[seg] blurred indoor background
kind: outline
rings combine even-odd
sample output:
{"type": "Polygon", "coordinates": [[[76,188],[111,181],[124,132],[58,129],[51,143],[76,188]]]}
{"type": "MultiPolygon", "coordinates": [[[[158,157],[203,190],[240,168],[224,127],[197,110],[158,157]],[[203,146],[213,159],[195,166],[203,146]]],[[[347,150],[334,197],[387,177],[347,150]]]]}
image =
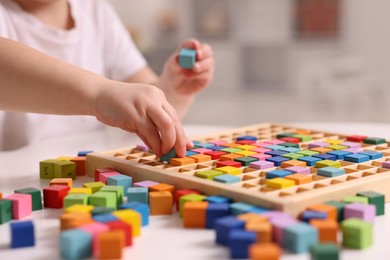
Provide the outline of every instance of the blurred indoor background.
{"type": "Polygon", "coordinates": [[[239,125],[264,122],[329,121],[355,121],[390,122],[390,87],[390,0],[185,0],[109,0],[113,5],[154,70],[160,72],[165,60],[185,38],[196,37],[213,47],[216,63],[215,78],[211,86],[199,95],[184,121],[186,123],[228,125],[239,125]]]}

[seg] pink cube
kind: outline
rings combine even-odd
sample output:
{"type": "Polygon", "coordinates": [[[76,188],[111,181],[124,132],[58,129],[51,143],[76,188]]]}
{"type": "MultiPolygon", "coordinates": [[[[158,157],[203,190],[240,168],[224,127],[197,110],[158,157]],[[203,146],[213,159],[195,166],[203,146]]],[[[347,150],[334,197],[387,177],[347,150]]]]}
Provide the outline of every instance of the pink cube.
{"type": "Polygon", "coordinates": [[[249,156],[249,157],[258,158],[260,160],[264,160],[268,158],[271,158],[272,156],[267,154],[259,153],[258,154],[254,154],[249,156]]]}
{"type": "Polygon", "coordinates": [[[11,200],[12,202],[12,215],[13,219],[17,219],[18,220],[30,215],[31,215],[32,211],[32,196],[29,194],[21,194],[17,193],[19,194],[13,194],[8,196],[3,199],[7,200],[11,200]]]}
{"type": "Polygon", "coordinates": [[[362,149],[356,148],[349,148],[347,149],[342,150],[344,151],[351,152],[351,153],[355,154],[362,151],[362,149]]]}
{"type": "Polygon", "coordinates": [[[288,167],[284,169],[287,170],[291,171],[295,173],[305,174],[306,175],[310,174],[310,168],[306,167],[298,166],[290,166],[292,167],[288,167]]]}
{"type": "Polygon", "coordinates": [[[105,232],[110,230],[109,226],[106,225],[102,223],[97,222],[89,224],[80,227],[78,228],[92,235],[92,248],[93,256],[97,257],[99,252],[98,234],[102,233],[100,232],[105,232]]]}
{"type": "Polygon", "coordinates": [[[142,144],[139,145],[138,146],[137,144],[136,149],[140,151],[147,152],[149,151],[149,149],[146,145],[142,144]]]}
{"type": "Polygon", "coordinates": [[[274,163],[273,162],[269,162],[264,160],[260,160],[262,161],[251,162],[249,166],[250,168],[257,169],[261,170],[274,167],[274,163]]]}
{"type": "Polygon", "coordinates": [[[271,140],[264,141],[264,142],[269,144],[276,145],[281,144],[286,142],[278,139],[273,139],[271,140]]]}
{"type": "Polygon", "coordinates": [[[390,169],[390,160],[383,162],[382,165],[383,168],[387,168],[390,169]]]}
{"type": "Polygon", "coordinates": [[[100,173],[100,175],[99,180],[105,184],[107,184],[107,179],[110,177],[120,175],[120,173],[115,171],[110,171],[112,172],[106,172],[100,173]]]}
{"type": "Polygon", "coordinates": [[[284,245],[284,230],[288,227],[297,223],[298,223],[297,220],[296,220],[292,218],[280,217],[276,217],[271,220],[273,237],[274,241],[278,244],[283,247],[284,245]]]}
{"type": "Polygon", "coordinates": [[[275,210],[270,210],[272,211],[267,211],[264,213],[262,215],[268,218],[271,223],[274,220],[272,219],[285,218],[293,218],[289,214],[284,212],[275,210]]]}
{"type": "Polygon", "coordinates": [[[350,142],[349,141],[341,143],[342,146],[347,146],[347,147],[356,149],[361,148],[361,143],[354,142],[350,142]]]}
{"type": "Polygon", "coordinates": [[[141,182],[137,182],[132,185],[135,187],[141,187],[150,188],[148,187],[153,186],[159,184],[159,183],[151,181],[143,181],[141,182]]]}
{"type": "Polygon", "coordinates": [[[199,154],[204,154],[204,153],[213,151],[213,150],[205,148],[198,148],[190,150],[191,152],[195,152],[199,154]]]}
{"type": "Polygon", "coordinates": [[[269,152],[272,150],[270,149],[259,147],[256,148],[249,150],[251,151],[256,152],[258,153],[262,153],[269,152]]]}
{"type": "Polygon", "coordinates": [[[259,147],[262,147],[260,148],[270,145],[269,143],[261,142],[256,142],[252,144],[251,145],[259,147]]]}
{"type": "Polygon", "coordinates": [[[320,147],[325,147],[330,145],[329,143],[325,142],[320,142],[316,141],[318,142],[313,142],[308,144],[308,148],[310,149],[320,147]]]}
{"type": "Polygon", "coordinates": [[[376,209],[375,205],[370,204],[356,203],[350,203],[345,206],[344,211],[344,219],[353,218],[357,218],[373,223],[375,219],[376,213],[376,209]]]}

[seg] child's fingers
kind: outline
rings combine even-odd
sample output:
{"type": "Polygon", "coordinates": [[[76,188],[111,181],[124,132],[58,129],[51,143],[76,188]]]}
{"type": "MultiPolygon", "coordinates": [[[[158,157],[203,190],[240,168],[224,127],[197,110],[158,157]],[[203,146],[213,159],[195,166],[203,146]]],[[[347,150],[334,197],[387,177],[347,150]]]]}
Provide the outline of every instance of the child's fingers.
{"type": "Polygon", "coordinates": [[[176,139],[175,148],[176,154],[180,157],[185,157],[186,153],[186,138],[183,127],[182,126],[180,121],[174,108],[167,102],[163,105],[164,110],[170,115],[173,120],[176,132],[176,139]]]}
{"type": "Polygon", "coordinates": [[[159,134],[156,128],[156,126],[150,118],[146,116],[142,121],[139,126],[139,130],[143,130],[138,132],[142,135],[152,147],[153,152],[159,157],[161,156],[161,139],[159,134]]]}
{"type": "Polygon", "coordinates": [[[207,44],[203,44],[199,50],[197,50],[197,60],[200,61],[202,60],[213,56],[213,52],[211,46],[207,44]]]}
{"type": "Polygon", "coordinates": [[[176,137],[176,131],[174,123],[174,121],[171,117],[163,108],[153,107],[148,112],[148,114],[151,119],[155,125],[159,130],[161,134],[162,147],[161,151],[163,155],[164,154],[168,153],[171,148],[175,145],[176,137]]]}
{"type": "Polygon", "coordinates": [[[148,148],[153,150],[152,147],[148,141],[143,135],[138,132],[136,133],[137,135],[144,143],[148,148]]]}
{"type": "Polygon", "coordinates": [[[209,58],[196,62],[194,67],[193,71],[198,74],[203,72],[208,71],[214,68],[214,66],[215,62],[213,58],[209,58]]]}
{"type": "Polygon", "coordinates": [[[193,49],[197,51],[201,49],[202,45],[198,40],[194,38],[189,38],[191,39],[188,39],[182,43],[181,47],[179,48],[179,52],[181,48],[184,48],[193,49]]]}
{"type": "Polygon", "coordinates": [[[186,145],[187,149],[192,148],[194,147],[194,143],[186,136],[186,145]]]}

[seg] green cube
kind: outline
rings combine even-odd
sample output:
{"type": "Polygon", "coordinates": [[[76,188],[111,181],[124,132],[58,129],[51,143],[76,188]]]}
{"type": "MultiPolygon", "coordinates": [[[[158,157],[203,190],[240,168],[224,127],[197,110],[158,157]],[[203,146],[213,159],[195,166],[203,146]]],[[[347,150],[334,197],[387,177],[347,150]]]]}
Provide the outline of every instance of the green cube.
{"type": "Polygon", "coordinates": [[[105,192],[111,192],[115,193],[117,200],[118,204],[118,208],[123,202],[124,193],[123,186],[115,186],[111,185],[109,186],[105,186],[100,189],[100,191],[105,192]]]}
{"type": "Polygon", "coordinates": [[[376,145],[386,143],[386,140],[384,138],[368,137],[370,138],[365,138],[363,142],[367,144],[371,144],[376,145]]]}
{"type": "Polygon", "coordinates": [[[363,249],[369,247],[372,243],[372,224],[366,221],[360,219],[354,218],[349,219],[345,220],[341,223],[341,227],[343,236],[343,245],[346,247],[356,249],[363,249]]]}
{"type": "Polygon", "coordinates": [[[92,215],[104,214],[105,213],[110,213],[115,210],[114,208],[110,208],[102,206],[97,206],[96,208],[95,206],[91,212],[92,215]]]}
{"type": "Polygon", "coordinates": [[[310,250],[311,256],[311,260],[339,260],[339,249],[335,244],[331,243],[319,243],[321,244],[316,244],[312,246],[310,250]]]}
{"type": "Polygon", "coordinates": [[[40,167],[40,178],[43,179],[53,179],[54,177],[54,162],[56,162],[59,160],[49,159],[47,160],[42,161],[39,163],[40,167]]]}
{"type": "Polygon", "coordinates": [[[195,175],[197,177],[211,180],[215,177],[221,175],[225,174],[224,173],[220,171],[214,170],[207,170],[205,171],[199,171],[195,172],[194,176],[195,175]]]}
{"type": "Polygon", "coordinates": [[[242,151],[242,149],[236,148],[224,148],[220,150],[227,153],[231,153],[229,154],[237,152],[242,151]]]}
{"type": "Polygon", "coordinates": [[[242,166],[250,166],[248,165],[252,162],[258,161],[258,158],[250,157],[246,157],[248,156],[244,157],[235,158],[234,161],[238,161],[237,162],[241,163],[242,166]]]}
{"type": "Polygon", "coordinates": [[[304,155],[305,156],[311,156],[319,154],[319,152],[308,150],[301,150],[303,151],[299,151],[296,153],[304,155]]]}
{"type": "Polygon", "coordinates": [[[296,134],[291,137],[299,138],[300,140],[300,142],[307,142],[312,140],[312,137],[310,135],[296,134]]]}
{"type": "Polygon", "coordinates": [[[299,144],[289,142],[285,142],[285,143],[278,144],[281,146],[287,147],[300,148],[299,145],[299,144]]]}
{"type": "Polygon", "coordinates": [[[340,168],[341,167],[341,163],[339,161],[327,160],[320,160],[322,161],[317,161],[315,164],[315,168],[319,168],[330,167],[340,168]]]}
{"type": "Polygon", "coordinates": [[[359,196],[349,196],[345,197],[342,201],[348,203],[356,203],[369,204],[369,199],[367,197],[359,196]]]}
{"type": "Polygon", "coordinates": [[[100,206],[117,209],[117,195],[113,192],[107,192],[99,191],[89,196],[89,204],[95,206],[100,206]]]}
{"type": "Polygon", "coordinates": [[[335,207],[337,210],[337,218],[338,222],[341,222],[343,220],[344,212],[344,207],[349,203],[338,201],[328,201],[324,203],[327,205],[329,205],[335,207]]]}
{"type": "Polygon", "coordinates": [[[32,210],[34,211],[43,209],[42,208],[42,200],[41,191],[37,189],[33,188],[25,188],[23,189],[19,189],[14,191],[15,193],[26,194],[30,194],[32,197],[32,210]]]}
{"type": "Polygon", "coordinates": [[[83,187],[88,188],[90,188],[92,192],[93,193],[98,192],[101,188],[105,186],[105,184],[104,183],[99,181],[100,182],[93,182],[85,183],[84,182],[83,187]]]}
{"type": "Polygon", "coordinates": [[[10,200],[0,200],[0,224],[6,223],[12,219],[12,201],[10,200]]]}
{"type": "Polygon", "coordinates": [[[287,137],[291,137],[295,135],[296,134],[290,133],[280,133],[282,134],[278,134],[277,133],[276,138],[280,139],[281,138],[287,137]]]}
{"type": "Polygon", "coordinates": [[[73,162],[69,161],[65,161],[57,160],[57,161],[53,163],[54,177],[55,178],[72,178],[73,180],[76,179],[76,164],[73,162]]]}
{"type": "Polygon", "coordinates": [[[66,208],[75,204],[87,205],[88,203],[88,199],[89,195],[87,194],[68,194],[64,199],[64,208],[66,208]]]}
{"type": "Polygon", "coordinates": [[[304,157],[304,155],[297,153],[286,153],[288,154],[284,154],[280,155],[283,157],[290,158],[292,160],[297,160],[299,158],[304,157]]]}
{"type": "Polygon", "coordinates": [[[360,196],[368,198],[368,203],[376,206],[376,214],[377,216],[386,214],[385,213],[385,197],[383,194],[372,191],[369,191],[365,192],[361,192],[357,193],[357,196],[360,196]]]}
{"type": "Polygon", "coordinates": [[[184,204],[188,202],[197,202],[202,201],[207,197],[199,194],[190,194],[188,195],[187,195],[180,197],[179,204],[179,209],[180,217],[184,216],[183,215],[184,204]]]}

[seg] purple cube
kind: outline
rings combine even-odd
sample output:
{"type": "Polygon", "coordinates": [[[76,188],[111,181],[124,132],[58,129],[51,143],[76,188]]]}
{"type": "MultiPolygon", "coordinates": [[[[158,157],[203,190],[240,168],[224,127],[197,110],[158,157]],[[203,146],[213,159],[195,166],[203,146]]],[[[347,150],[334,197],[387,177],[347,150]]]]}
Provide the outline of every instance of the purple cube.
{"type": "Polygon", "coordinates": [[[292,167],[288,167],[284,169],[287,170],[292,171],[292,172],[301,174],[308,175],[311,173],[310,170],[311,169],[307,167],[297,166],[290,166],[292,167]]]}
{"type": "Polygon", "coordinates": [[[376,213],[376,209],[375,205],[370,204],[356,203],[350,203],[352,204],[347,204],[344,209],[344,219],[355,218],[357,218],[373,223],[375,219],[376,213]]]}
{"type": "Polygon", "coordinates": [[[274,163],[273,162],[265,161],[257,161],[255,162],[251,162],[249,166],[250,168],[262,170],[265,169],[272,168],[274,167],[274,163]]]}
{"type": "Polygon", "coordinates": [[[316,141],[318,142],[313,142],[308,144],[308,148],[310,149],[320,147],[325,147],[330,145],[329,143],[325,142],[320,142],[316,141]]]}
{"type": "Polygon", "coordinates": [[[159,183],[151,181],[143,181],[141,182],[137,182],[132,185],[135,187],[139,187],[150,188],[148,187],[153,186],[159,184],[159,183]]]}
{"type": "Polygon", "coordinates": [[[138,145],[137,144],[136,149],[141,151],[148,152],[149,150],[149,148],[145,145],[138,145]]]}
{"type": "Polygon", "coordinates": [[[356,142],[350,142],[349,141],[341,143],[342,146],[346,146],[350,148],[355,149],[361,148],[361,144],[356,142]]]}
{"type": "Polygon", "coordinates": [[[276,243],[280,245],[282,248],[284,245],[284,230],[288,227],[297,223],[297,220],[296,220],[292,218],[280,217],[276,217],[271,220],[272,228],[272,235],[276,243]]]}
{"type": "Polygon", "coordinates": [[[390,169],[390,160],[383,162],[382,165],[383,168],[387,168],[390,169]]]}

